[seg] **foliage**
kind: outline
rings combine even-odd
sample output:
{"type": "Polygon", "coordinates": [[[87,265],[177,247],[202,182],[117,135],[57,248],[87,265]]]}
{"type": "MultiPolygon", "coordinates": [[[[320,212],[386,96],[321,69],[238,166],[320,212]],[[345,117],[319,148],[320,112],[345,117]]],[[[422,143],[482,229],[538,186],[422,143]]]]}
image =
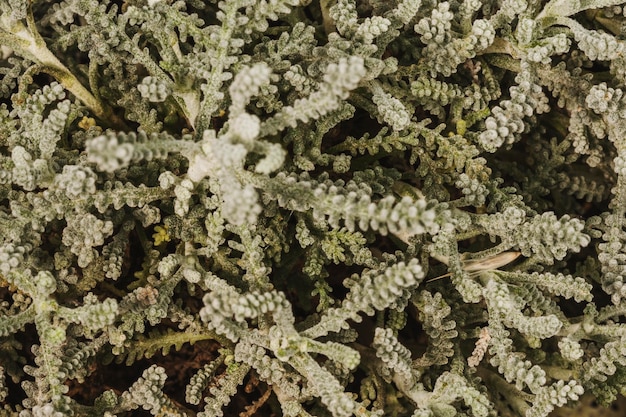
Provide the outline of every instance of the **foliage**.
{"type": "Polygon", "coordinates": [[[206,417],[258,411],[287,416],[403,416],[426,417],[515,415],[541,417],[589,392],[606,405],[626,390],[626,232],[626,95],[626,9],[620,0],[260,0],[47,0],[0,0],[0,402],[2,415],[24,417],[165,415],[206,417]],[[112,369],[126,369],[124,380],[92,384],[112,369]]]}

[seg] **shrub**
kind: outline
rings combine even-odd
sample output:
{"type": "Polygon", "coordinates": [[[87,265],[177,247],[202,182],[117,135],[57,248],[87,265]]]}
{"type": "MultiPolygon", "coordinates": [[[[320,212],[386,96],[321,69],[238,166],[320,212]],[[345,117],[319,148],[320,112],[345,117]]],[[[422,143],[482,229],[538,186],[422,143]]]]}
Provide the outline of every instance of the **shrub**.
{"type": "Polygon", "coordinates": [[[556,407],[575,403],[585,391],[607,405],[626,389],[626,233],[623,226],[626,213],[626,44],[622,39],[626,12],[617,0],[366,0],[260,0],[186,1],[0,0],[0,401],[6,416],[171,416],[272,415],[297,416],[546,416],[556,407]]]}

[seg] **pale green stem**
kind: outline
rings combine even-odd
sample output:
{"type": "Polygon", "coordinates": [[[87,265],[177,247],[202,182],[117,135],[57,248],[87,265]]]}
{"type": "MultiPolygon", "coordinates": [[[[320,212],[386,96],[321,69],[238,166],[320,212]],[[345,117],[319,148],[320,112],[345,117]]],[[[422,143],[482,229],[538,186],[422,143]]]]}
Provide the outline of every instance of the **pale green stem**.
{"type": "Polygon", "coordinates": [[[200,135],[204,130],[209,129],[210,125],[211,114],[219,107],[215,98],[219,94],[219,89],[223,81],[224,62],[229,52],[230,46],[230,42],[234,29],[231,25],[235,18],[237,12],[237,8],[234,4],[228,6],[219,35],[219,39],[216,55],[212,61],[213,66],[204,93],[204,99],[197,114],[198,120],[195,124],[200,135]]]}
{"type": "Polygon", "coordinates": [[[63,63],[59,61],[56,57],[47,47],[45,42],[34,28],[34,24],[29,17],[26,27],[23,22],[14,22],[9,31],[4,24],[0,26],[0,43],[7,44],[19,54],[35,62],[41,66],[42,70],[53,76],[62,86],[76,97],[99,118],[104,118],[108,115],[100,103],[80,82],[63,63]]]}
{"type": "MultiPolygon", "coordinates": [[[[553,17],[560,17],[571,16],[585,10],[592,9],[596,9],[618,5],[624,2],[621,0],[551,0],[535,18],[538,21],[544,19],[551,21],[553,17]]],[[[546,27],[545,24],[542,26],[546,27]]]]}

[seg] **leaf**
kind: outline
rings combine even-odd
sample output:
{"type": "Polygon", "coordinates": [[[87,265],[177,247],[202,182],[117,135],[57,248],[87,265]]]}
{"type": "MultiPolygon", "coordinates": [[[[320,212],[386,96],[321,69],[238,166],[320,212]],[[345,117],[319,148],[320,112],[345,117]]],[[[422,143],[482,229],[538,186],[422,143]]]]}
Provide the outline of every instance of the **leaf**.
{"type": "Polygon", "coordinates": [[[169,328],[164,331],[156,329],[149,332],[148,337],[138,334],[137,339],[128,341],[124,351],[117,357],[116,362],[121,363],[125,358],[125,363],[128,367],[136,361],[145,358],[151,358],[160,350],[162,355],[167,355],[173,346],[176,351],[180,350],[185,343],[190,343],[191,345],[200,340],[204,340],[213,339],[210,334],[190,332],[178,332],[169,328]]]}

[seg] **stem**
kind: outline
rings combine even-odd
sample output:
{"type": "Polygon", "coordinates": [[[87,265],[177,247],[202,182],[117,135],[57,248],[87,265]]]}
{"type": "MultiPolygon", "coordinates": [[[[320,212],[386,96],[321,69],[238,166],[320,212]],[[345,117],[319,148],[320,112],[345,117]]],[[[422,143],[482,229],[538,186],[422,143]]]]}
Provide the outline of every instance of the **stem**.
{"type": "Polygon", "coordinates": [[[558,366],[542,366],[542,368],[547,374],[549,376],[555,379],[560,379],[566,381],[570,379],[574,376],[574,372],[569,369],[564,369],[558,366]]]}
{"type": "Polygon", "coordinates": [[[484,57],[490,66],[491,65],[510,71],[517,73],[521,72],[521,66],[519,61],[503,54],[492,54],[484,57]]]}
{"type": "Polygon", "coordinates": [[[482,367],[477,367],[477,373],[493,391],[491,392],[499,393],[504,396],[508,405],[520,415],[525,415],[526,411],[530,408],[526,401],[532,401],[532,396],[530,399],[525,393],[521,392],[498,375],[482,367]]]}
{"type": "Polygon", "coordinates": [[[99,118],[105,118],[108,114],[97,99],[88,91],[63,63],[59,61],[56,57],[47,47],[44,41],[34,27],[32,14],[29,10],[29,15],[27,19],[27,27],[21,22],[16,22],[12,26],[9,32],[5,26],[1,29],[3,33],[0,33],[0,40],[5,41],[18,53],[40,65],[43,71],[54,77],[65,89],[69,91],[75,96],[99,118]]]}
{"type": "Polygon", "coordinates": [[[481,51],[476,54],[478,55],[505,54],[517,59],[519,58],[518,52],[514,46],[507,40],[500,37],[496,37],[490,46],[481,51]]]}
{"type": "MultiPolygon", "coordinates": [[[[549,18],[571,16],[585,10],[592,9],[598,9],[618,5],[622,3],[622,0],[551,0],[535,18],[537,21],[544,20],[552,20],[549,18]]],[[[544,22],[543,27],[547,27],[544,22]]]]}
{"type": "Polygon", "coordinates": [[[204,97],[197,114],[197,119],[192,123],[196,128],[197,134],[201,136],[204,131],[210,128],[211,114],[219,108],[218,102],[219,90],[223,82],[223,74],[225,67],[225,60],[231,48],[230,43],[231,38],[234,31],[235,19],[240,2],[234,2],[228,5],[228,8],[222,21],[222,25],[217,43],[217,52],[212,63],[213,65],[210,76],[204,90],[204,97]]]}
{"type": "Polygon", "coordinates": [[[322,13],[323,25],[326,35],[336,31],[335,23],[330,14],[330,8],[337,3],[336,1],[330,0],[320,0],[320,8],[322,13]]]}
{"type": "Polygon", "coordinates": [[[616,36],[620,35],[621,31],[621,24],[617,21],[615,19],[611,19],[604,17],[595,11],[596,12],[592,16],[589,12],[590,17],[599,23],[612,33],[612,34],[616,36]]]}

